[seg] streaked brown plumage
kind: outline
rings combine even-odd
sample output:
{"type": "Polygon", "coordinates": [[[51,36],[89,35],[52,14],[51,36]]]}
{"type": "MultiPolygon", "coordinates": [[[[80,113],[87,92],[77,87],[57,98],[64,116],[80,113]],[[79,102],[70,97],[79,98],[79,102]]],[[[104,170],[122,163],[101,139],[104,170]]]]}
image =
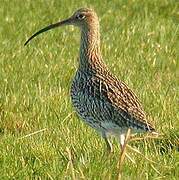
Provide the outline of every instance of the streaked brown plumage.
{"type": "Polygon", "coordinates": [[[107,144],[107,146],[111,151],[112,147],[108,139],[108,134],[113,134],[119,138],[122,146],[124,144],[124,140],[125,134],[129,128],[134,132],[155,131],[151,124],[147,121],[145,113],[138,99],[134,93],[121,81],[117,79],[114,75],[112,75],[104,63],[101,55],[100,46],[100,42],[99,23],[98,18],[95,12],[92,9],[84,8],[78,10],[69,18],[65,20],[55,24],[46,27],[34,34],[25,44],[26,44],[33,38],[39,34],[53,28],[64,25],[73,25],[78,26],[81,30],[81,39],[79,61],[79,67],[73,80],[71,91],[72,102],[76,110],[82,119],[88,124],[102,134],[107,144]]]}

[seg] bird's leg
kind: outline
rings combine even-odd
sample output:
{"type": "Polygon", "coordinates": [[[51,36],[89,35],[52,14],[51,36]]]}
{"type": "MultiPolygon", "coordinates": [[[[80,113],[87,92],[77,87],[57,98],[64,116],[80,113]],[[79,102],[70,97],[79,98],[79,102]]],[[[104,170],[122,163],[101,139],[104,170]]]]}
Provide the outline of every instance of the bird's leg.
{"type": "Polygon", "coordinates": [[[107,151],[110,153],[114,152],[113,151],[113,149],[112,145],[109,140],[106,133],[104,133],[103,131],[102,136],[104,139],[107,147],[107,151]]]}
{"type": "Polygon", "coordinates": [[[122,151],[125,144],[125,134],[121,134],[120,137],[120,145],[122,151]]]}
{"type": "Polygon", "coordinates": [[[107,150],[110,154],[111,153],[113,152],[113,148],[111,143],[107,137],[104,138],[107,146],[107,150]]]}

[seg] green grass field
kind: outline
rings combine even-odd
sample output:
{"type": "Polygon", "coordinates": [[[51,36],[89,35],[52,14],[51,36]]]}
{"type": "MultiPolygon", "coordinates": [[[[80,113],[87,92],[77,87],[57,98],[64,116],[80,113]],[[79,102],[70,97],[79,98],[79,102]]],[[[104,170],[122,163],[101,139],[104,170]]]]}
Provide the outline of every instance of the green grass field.
{"type": "Polygon", "coordinates": [[[122,168],[122,179],[163,179],[179,179],[179,154],[177,147],[179,132],[179,2],[175,0],[136,0],[90,1],[82,2],[55,0],[25,0],[2,0],[0,11],[0,112],[0,179],[116,179],[118,175],[117,163],[120,151],[119,145],[115,140],[113,141],[115,152],[109,156],[106,155],[106,147],[104,141],[95,131],[84,124],[77,116],[72,107],[69,94],[71,82],[78,64],[77,60],[80,38],[80,31],[73,27],[63,27],[44,34],[33,40],[28,46],[24,47],[24,43],[34,32],[47,25],[69,16],[80,7],[93,7],[97,12],[100,18],[101,30],[101,47],[104,60],[113,73],[131,87],[141,100],[144,108],[159,132],[163,133],[165,138],[161,140],[149,140],[133,142],[129,145],[140,151],[146,158],[129,149],[127,152],[135,162],[126,159],[122,168]],[[144,158],[156,161],[154,163],[144,158]]]}

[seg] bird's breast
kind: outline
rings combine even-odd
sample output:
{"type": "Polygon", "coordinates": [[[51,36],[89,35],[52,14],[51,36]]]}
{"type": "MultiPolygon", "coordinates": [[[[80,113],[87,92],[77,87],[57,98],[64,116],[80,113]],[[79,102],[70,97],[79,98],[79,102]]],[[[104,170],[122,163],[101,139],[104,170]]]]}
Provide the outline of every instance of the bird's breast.
{"type": "Polygon", "coordinates": [[[101,112],[104,111],[104,101],[102,101],[102,98],[98,97],[99,95],[99,87],[94,84],[93,81],[93,76],[92,76],[89,74],[85,74],[79,73],[77,72],[73,81],[71,89],[71,95],[72,103],[75,109],[82,119],[86,121],[88,124],[94,128],[99,129],[101,128],[101,121],[103,121],[104,117],[101,117],[106,114],[101,112]]]}
{"type": "Polygon", "coordinates": [[[71,96],[73,105],[77,110],[79,109],[86,108],[83,106],[87,106],[89,102],[89,98],[93,93],[93,85],[91,83],[91,77],[88,75],[84,74],[80,72],[77,72],[73,80],[71,88],[71,96]]]}

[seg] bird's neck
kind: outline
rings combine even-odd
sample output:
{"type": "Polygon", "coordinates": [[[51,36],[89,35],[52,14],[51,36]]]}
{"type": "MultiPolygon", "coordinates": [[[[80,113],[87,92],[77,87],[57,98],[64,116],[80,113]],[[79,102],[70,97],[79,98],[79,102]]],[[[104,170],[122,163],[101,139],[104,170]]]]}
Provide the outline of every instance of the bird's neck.
{"type": "Polygon", "coordinates": [[[100,35],[99,28],[97,25],[95,28],[91,27],[82,28],[81,33],[81,37],[80,54],[80,58],[79,56],[80,61],[79,64],[79,68],[82,70],[99,68],[99,67],[103,66],[103,63],[101,55],[100,46],[100,35]]]}

